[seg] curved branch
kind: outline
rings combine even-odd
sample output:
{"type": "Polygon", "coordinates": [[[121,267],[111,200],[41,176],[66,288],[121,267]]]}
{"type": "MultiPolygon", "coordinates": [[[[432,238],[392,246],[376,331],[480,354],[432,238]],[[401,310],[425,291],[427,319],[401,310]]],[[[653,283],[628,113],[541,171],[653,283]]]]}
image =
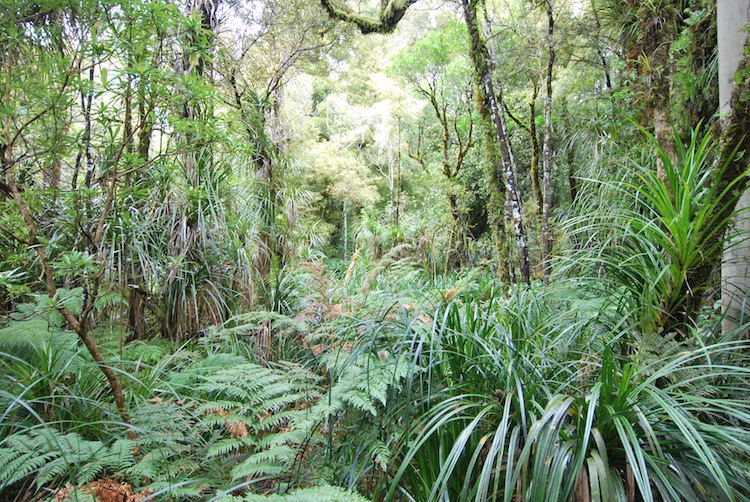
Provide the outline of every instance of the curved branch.
{"type": "Polygon", "coordinates": [[[381,3],[381,7],[377,18],[353,12],[351,9],[344,5],[338,5],[334,2],[330,0],[321,0],[322,5],[332,18],[354,24],[363,34],[380,33],[392,33],[410,6],[418,0],[385,0],[381,3]]]}

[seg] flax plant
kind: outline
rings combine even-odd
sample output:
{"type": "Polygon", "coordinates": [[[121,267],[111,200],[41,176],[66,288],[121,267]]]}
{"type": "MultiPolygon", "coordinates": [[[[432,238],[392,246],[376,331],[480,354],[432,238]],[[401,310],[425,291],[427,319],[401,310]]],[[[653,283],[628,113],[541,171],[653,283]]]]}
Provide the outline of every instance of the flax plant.
{"type": "Polygon", "coordinates": [[[394,476],[384,500],[453,501],[505,501],[748,500],[750,489],[747,476],[750,440],[747,431],[750,408],[744,396],[748,389],[747,342],[707,338],[706,345],[652,359],[628,359],[614,351],[616,334],[591,336],[598,316],[595,310],[580,310],[578,302],[565,301],[561,291],[514,294],[515,298],[482,305],[446,306],[430,331],[419,335],[425,379],[414,408],[422,412],[415,416],[394,464],[394,476]],[[507,310],[520,297],[531,308],[507,310]],[[529,328],[515,333],[512,324],[529,328]]]}

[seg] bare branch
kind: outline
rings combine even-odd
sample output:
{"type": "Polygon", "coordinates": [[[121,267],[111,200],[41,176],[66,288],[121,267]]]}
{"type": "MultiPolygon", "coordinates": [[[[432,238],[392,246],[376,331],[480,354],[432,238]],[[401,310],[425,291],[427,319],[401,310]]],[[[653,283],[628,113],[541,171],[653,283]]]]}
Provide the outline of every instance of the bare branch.
{"type": "Polygon", "coordinates": [[[530,132],[530,130],[529,126],[525,124],[518,118],[513,114],[507,105],[507,104],[503,103],[503,107],[507,116],[515,123],[520,127],[524,129],[525,131],[530,132]]]}

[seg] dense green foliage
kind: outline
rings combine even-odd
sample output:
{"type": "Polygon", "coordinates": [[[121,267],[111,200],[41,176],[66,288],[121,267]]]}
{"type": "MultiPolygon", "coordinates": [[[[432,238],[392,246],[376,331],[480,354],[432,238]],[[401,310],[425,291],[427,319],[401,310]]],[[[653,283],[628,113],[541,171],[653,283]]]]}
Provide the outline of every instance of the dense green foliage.
{"type": "Polygon", "coordinates": [[[15,0],[0,6],[0,499],[17,501],[88,500],[237,502],[264,501],[750,501],[750,346],[747,323],[723,329],[716,269],[723,250],[740,244],[725,235],[747,176],[743,147],[716,140],[716,5],[708,0],[463,2],[454,4],[379,2],[350,8],[348,2],[265,1],[15,0]],[[549,263],[542,242],[553,246],[549,263]]]}

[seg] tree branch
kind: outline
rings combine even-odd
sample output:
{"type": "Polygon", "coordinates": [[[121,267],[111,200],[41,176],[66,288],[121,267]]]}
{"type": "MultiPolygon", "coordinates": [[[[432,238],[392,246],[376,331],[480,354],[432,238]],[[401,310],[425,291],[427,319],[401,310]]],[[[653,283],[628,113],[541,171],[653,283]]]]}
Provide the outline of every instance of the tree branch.
{"type": "Polygon", "coordinates": [[[383,34],[393,32],[400,21],[408,9],[417,0],[385,0],[382,4],[377,18],[353,12],[351,9],[344,5],[338,5],[334,2],[330,0],[321,0],[322,5],[332,18],[347,22],[356,25],[363,34],[379,33],[383,34]]]}
{"type": "Polygon", "coordinates": [[[507,104],[503,103],[503,107],[507,116],[515,123],[520,127],[524,129],[526,132],[530,132],[530,130],[529,126],[525,124],[518,118],[513,114],[507,105],[507,104]]]}

